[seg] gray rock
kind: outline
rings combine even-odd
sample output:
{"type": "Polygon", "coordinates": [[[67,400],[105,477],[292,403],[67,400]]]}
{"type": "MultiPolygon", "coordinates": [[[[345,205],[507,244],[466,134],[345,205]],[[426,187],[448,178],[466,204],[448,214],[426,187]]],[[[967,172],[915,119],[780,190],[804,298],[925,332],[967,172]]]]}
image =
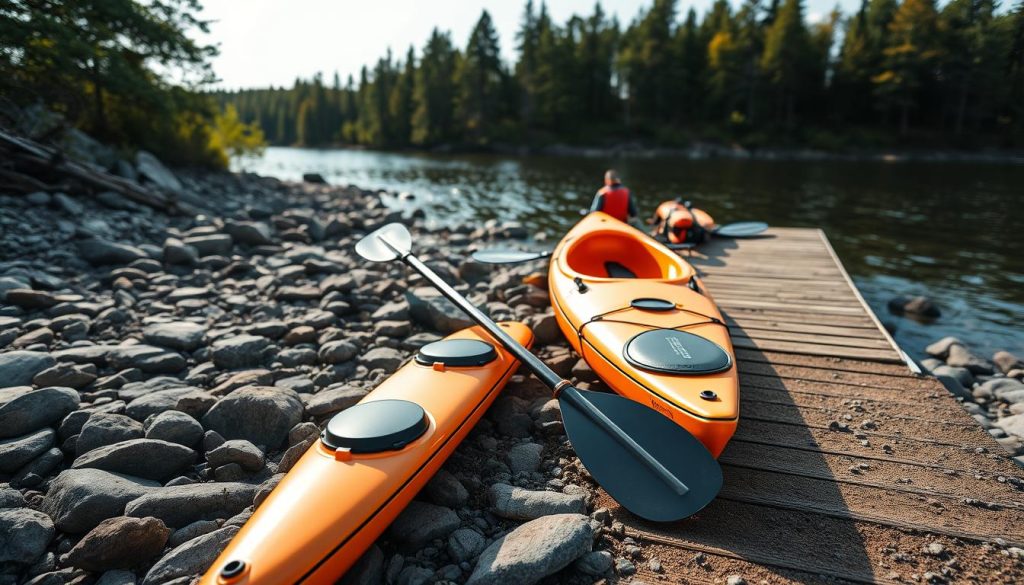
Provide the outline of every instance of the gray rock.
{"type": "Polygon", "coordinates": [[[343,386],[338,388],[326,389],[310,397],[306,404],[306,415],[317,418],[339,412],[348,408],[357,403],[368,394],[368,390],[362,387],[350,386],[343,386]]]}
{"type": "Polygon", "coordinates": [[[143,330],[143,336],[146,341],[154,345],[181,351],[193,351],[201,345],[207,329],[201,325],[186,321],[152,324],[143,330]]]}
{"type": "Polygon", "coordinates": [[[199,252],[193,247],[185,244],[180,240],[176,238],[167,238],[164,243],[163,248],[163,259],[167,264],[189,266],[197,264],[199,260],[199,252]]]}
{"type": "Polygon", "coordinates": [[[216,256],[227,256],[231,254],[233,246],[233,240],[229,235],[223,234],[210,234],[208,235],[194,236],[184,238],[183,243],[196,249],[201,257],[216,256]]]}
{"type": "Polygon", "coordinates": [[[975,355],[962,345],[954,344],[949,349],[946,360],[947,366],[966,368],[975,374],[990,375],[994,373],[994,368],[992,364],[983,358],[975,355]]]}
{"type": "Polygon", "coordinates": [[[498,483],[491,486],[488,491],[488,496],[494,513],[505,518],[521,520],[529,520],[549,515],[573,513],[582,514],[586,511],[584,496],[577,494],[573,495],[546,491],[533,491],[505,484],[498,483]]]}
{"type": "Polygon", "coordinates": [[[183,190],[183,186],[176,176],[152,154],[143,150],[139,150],[135,156],[135,169],[139,177],[144,180],[155,185],[160,188],[177,194],[183,190]]]}
{"type": "Polygon", "coordinates": [[[359,361],[369,369],[383,369],[385,372],[390,373],[398,369],[404,359],[402,353],[394,349],[386,347],[376,347],[367,352],[360,357],[359,361]]]}
{"type": "Polygon", "coordinates": [[[216,403],[202,419],[204,427],[217,432],[226,439],[244,439],[270,450],[278,448],[285,440],[290,429],[302,420],[303,404],[295,392],[286,388],[253,386],[236,390],[216,403]]]}
{"type": "Polygon", "coordinates": [[[80,364],[58,363],[58,364],[39,373],[34,376],[32,382],[37,387],[59,386],[77,389],[83,388],[97,379],[95,366],[88,364],[80,364]]]}
{"type": "Polygon", "coordinates": [[[194,418],[185,413],[172,410],[167,410],[147,419],[144,426],[146,438],[160,440],[183,445],[191,448],[197,445],[203,436],[204,430],[201,424],[194,418]]]}
{"type": "Polygon", "coordinates": [[[54,430],[49,428],[45,428],[20,437],[0,440],[0,473],[13,474],[49,449],[55,444],[56,434],[54,430]]]}
{"type": "Polygon", "coordinates": [[[237,335],[232,337],[219,339],[212,346],[212,360],[219,368],[228,369],[234,369],[259,366],[264,362],[267,356],[267,351],[272,347],[269,339],[263,337],[251,335],[237,335]]]}
{"type": "Polygon", "coordinates": [[[30,488],[35,487],[43,483],[44,479],[54,472],[61,464],[64,458],[63,452],[59,448],[53,447],[45,452],[41,455],[19,470],[11,479],[11,485],[21,488],[30,488]]]}
{"type": "Polygon", "coordinates": [[[125,244],[112,242],[98,238],[91,238],[78,242],[78,254],[89,263],[95,266],[108,265],[121,265],[128,264],[136,260],[143,259],[149,257],[142,249],[125,244]]]}
{"type": "Polygon", "coordinates": [[[78,409],[80,400],[78,392],[70,388],[50,387],[19,393],[11,399],[0,405],[0,439],[23,435],[59,421],[71,412],[78,409]]]}
{"type": "Polygon", "coordinates": [[[138,421],[144,421],[150,416],[170,410],[175,410],[183,412],[195,418],[201,417],[209,411],[218,400],[206,392],[197,388],[189,387],[173,387],[162,390],[156,391],[132,400],[126,407],[125,414],[138,421]]]}
{"type": "Polygon", "coordinates": [[[76,444],[76,451],[80,455],[97,448],[128,440],[142,438],[144,433],[142,425],[128,416],[108,413],[98,413],[90,416],[80,431],[76,444]]]}
{"type": "Polygon", "coordinates": [[[425,567],[413,566],[406,566],[399,574],[395,584],[398,585],[426,585],[431,582],[434,575],[434,570],[425,567]]]}
{"type": "Polygon", "coordinates": [[[509,468],[514,473],[529,472],[531,473],[539,469],[541,462],[541,454],[543,450],[543,446],[535,443],[523,443],[513,446],[508,452],[508,458],[509,468]]]}
{"type": "Polygon", "coordinates": [[[384,581],[384,558],[383,553],[378,546],[374,543],[346,573],[339,582],[339,585],[381,585],[384,581]]]}
{"type": "Polygon", "coordinates": [[[537,519],[524,524],[492,543],[480,556],[466,585],[483,585],[513,583],[525,585],[534,583],[564,568],[591,550],[593,534],[588,517],[580,514],[561,514],[537,519]]]}
{"type": "Polygon", "coordinates": [[[53,306],[58,303],[57,299],[49,293],[28,288],[6,290],[5,299],[7,303],[13,305],[30,310],[45,309],[53,306]]]}
{"type": "Polygon", "coordinates": [[[1017,414],[1003,418],[995,422],[995,426],[1001,428],[1008,433],[1020,437],[1024,437],[1024,414],[1017,414]]]}
{"type": "Polygon", "coordinates": [[[262,469],[265,464],[265,458],[263,452],[249,441],[236,439],[228,441],[206,453],[206,457],[209,464],[215,468],[233,463],[240,465],[243,469],[253,472],[262,469]]]}
{"type": "Polygon", "coordinates": [[[0,509],[11,508],[18,508],[27,506],[26,500],[19,490],[0,484],[0,509]]]}
{"type": "Polygon", "coordinates": [[[400,300],[387,303],[378,308],[371,316],[372,322],[387,321],[405,321],[409,318],[410,310],[410,306],[408,302],[404,300],[400,300]]]}
{"type": "Polygon", "coordinates": [[[932,374],[937,377],[942,376],[948,376],[953,378],[959,382],[965,388],[971,388],[975,382],[975,378],[968,369],[960,367],[955,367],[947,365],[940,365],[932,370],[932,374]]]}
{"type": "Polygon", "coordinates": [[[474,530],[467,528],[459,528],[450,535],[447,542],[447,550],[450,557],[456,562],[469,562],[482,552],[487,542],[482,535],[474,530]]]}
{"type": "Polygon", "coordinates": [[[0,354],[0,378],[5,386],[19,386],[31,384],[34,377],[41,372],[55,365],[57,361],[49,354],[44,352],[28,351],[11,351],[0,354]]]}
{"type": "Polygon", "coordinates": [[[236,526],[226,526],[218,530],[191,540],[172,550],[155,564],[146,575],[143,581],[143,585],[156,585],[168,582],[178,578],[201,574],[208,569],[240,529],[236,526]]]}
{"type": "Polygon", "coordinates": [[[115,368],[121,370],[132,368],[137,368],[143,372],[157,374],[176,374],[185,368],[187,364],[186,360],[179,353],[162,348],[143,344],[136,345],[117,346],[110,349],[107,354],[107,361],[115,368]]]}
{"type": "Polygon", "coordinates": [[[433,289],[421,287],[405,293],[406,299],[410,306],[410,314],[413,320],[426,327],[444,334],[450,334],[473,325],[472,321],[453,304],[433,289]]]}
{"type": "Polygon", "coordinates": [[[424,494],[431,501],[439,505],[454,508],[460,508],[465,505],[469,498],[469,493],[461,481],[448,471],[442,468],[431,479],[424,488],[424,494]]]}
{"type": "Polygon", "coordinates": [[[217,520],[199,520],[176,530],[172,533],[167,543],[169,547],[174,548],[192,539],[214,531],[221,527],[217,520]]]}
{"type": "Polygon", "coordinates": [[[396,542],[409,550],[418,550],[433,540],[439,538],[445,538],[460,525],[461,521],[456,513],[449,508],[418,501],[413,501],[395,520],[389,528],[389,533],[396,542]]]}
{"type": "Polygon", "coordinates": [[[140,438],[120,442],[94,449],[78,457],[72,465],[72,469],[91,468],[165,482],[187,470],[195,460],[197,454],[191,449],[179,444],[158,440],[140,438]]]}
{"type": "Polygon", "coordinates": [[[234,482],[217,482],[169,486],[134,499],[125,508],[125,515],[136,517],[152,516],[160,519],[167,525],[173,528],[183,527],[200,520],[212,520],[229,518],[251,505],[257,489],[256,485],[234,482]]]}
{"type": "Polygon", "coordinates": [[[54,525],[51,519],[44,513],[26,508],[8,508],[0,510],[0,563],[11,562],[26,564],[30,564],[42,557],[54,535],[54,525]]]}
{"type": "Polygon", "coordinates": [[[1014,370],[1020,369],[1024,369],[1024,361],[1008,351],[997,351],[993,356],[992,360],[996,365],[1000,371],[1006,374],[1014,370]]]}
{"type": "Polygon", "coordinates": [[[260,222],[228,222],[225,226],[225,230],[235,242],[242,244],[251,246],[270,245],[274,244],[271,229],[267,224],[260,222]]]}
{"type": "Polygon", "coordinates": [[[948,336],[933,343],[925,348],[926,353],[936,358],[945,360],[949,353],[950,349],[953,345],[964,345],[957,337],[948,336]]]}
{"type": "Polygon", "coordinates": [[[70,469],[59,474],[51,483],[40,509],[53,518],[57,528],[64,532],[81,533],[89,531],[105,519],[122,515],[127,503],[153,491],[160,487],[158,483],[95,469],[70,469]]]}
{"type": "Polygon", "coordinates": [[[608,572],[614,563],[614,559],[611,553],[607,551],[593,551],[585,554],[576,561],[574,565],[576,569],[585,574],[596,577],[601,576],[608,572]]]}
{"type": "Polygon", "coordinates": [[[358,347],[350,342],[343,340],[338,340],[325,343],[321,346],[318,355],[320,362],[326,364],[335,364],[347,362],[353,359],[358,352],[358,347]]]}
{"type": "Polygon", "coordinates": [[[524,323],[532,329],[534,333],[537,345],[546,345],[558,342],[563,339],[556,320],[552,313],[531,315],[524,320],[524,323]]]}
{"type": "Polygon", "coordinates": [[[134,573],[124,570],[111,570],[103,573],[95,583],[94,585],[136,585],[136,579],[134,573]]]}
{"type": "Polygon", "coordinates": [[[105,520],[83,537],[62,559],[65,564],[91,571],[104,571],[110,569],[127,569],[141,565],[162,552],[171,531],[157,518],[134,518],[121,516],[105,520]]]}

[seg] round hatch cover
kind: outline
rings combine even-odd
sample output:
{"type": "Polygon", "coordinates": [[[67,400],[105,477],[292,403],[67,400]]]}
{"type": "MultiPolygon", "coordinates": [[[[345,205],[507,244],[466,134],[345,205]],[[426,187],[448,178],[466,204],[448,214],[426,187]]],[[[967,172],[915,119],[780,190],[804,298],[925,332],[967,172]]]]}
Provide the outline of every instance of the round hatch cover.
{"type": "Polygon", "coordinates": [[[399,449],[419,437],[427,430],[429,423],[424,410],[417,404],[403,400],[381,400],[359,403],[334,416],[320,436],[324,444],[331,449],[348,449],[354,453],[368,453],[399,449]]]}
{"type": "Polygon", "coordinates": [[[424,365],[439,363],[452,367],[467,367],[480,366],[488,363],[497,358],[497,352],[492,344],[480,340],[470,339],[446,339],[425,345],[421,348],[416,357],[417,362],[424,365]]]}
{"type": "Polygon", "coordinates": [[[675,309],[676,307],[674,303],[665,299],[653,298],[638,298],[631,301],[631,306],[637,309],[651,311],[670,311],[675,309]]]}
{"type": "Polygon", "coordinates": [[[691,333],[672,329],[655,329],[638,334],[628,341],[625,347],[625,357],[630,364],[652,371],[676,374],[709,374],[726,370],[731,366],[732,360],[728,353],[717,344],[707,339],[691,333]]]}

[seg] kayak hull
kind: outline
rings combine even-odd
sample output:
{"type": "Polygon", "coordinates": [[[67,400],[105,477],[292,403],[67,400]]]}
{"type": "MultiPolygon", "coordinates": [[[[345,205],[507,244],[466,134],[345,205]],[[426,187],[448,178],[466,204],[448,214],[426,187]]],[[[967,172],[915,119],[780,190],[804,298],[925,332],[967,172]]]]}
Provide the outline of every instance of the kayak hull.
{"type": "MultiPolygon", "coordinates": [[[[481,366],[458,367],[422,364],[413,359],[359,402],[402,400],[417,403],[426,412],[427,428],[420,437],[398,449],[374,453],[352,453],[346,450],[333,451],[320,439],[304,454],[216,560],[202,580],[203,585],[294,583],[334,583],[360,558],[439,469],[488,408],[520,364],[478,326],[453,334],[445,339],[479,340],[494,344],[497,358],[481,366]],[[221,569],[235,561],[244,562],[244,569],[237,575],[225,579],[221,569]]],[[[511,322],[500,324],[511,336],[527,347],[532,344],[533,334],[524,324],[511,322]]]]}
{"type": "MultiPolygon", "coordinates": [[[[654,408],[696,436],[716,458],[735,432],[739,415],[738,379],[732,345],[722,316],[691,265],[663,245],[626,224],[601,213],[591,213],[572,229],[555,249],[549,269],[549,290],[558,326],[574,348],[602,380],[617,393],[654,408]],[[631,342],[650,331],[668,331],[677,335],[693,334],[722,359],[715,369],[697,373],[666,372],[629,358],[631,342]]],[[[686,354],[686,348],[679,349],[672,357],[685,362],[678,354],[686,354]]]]}

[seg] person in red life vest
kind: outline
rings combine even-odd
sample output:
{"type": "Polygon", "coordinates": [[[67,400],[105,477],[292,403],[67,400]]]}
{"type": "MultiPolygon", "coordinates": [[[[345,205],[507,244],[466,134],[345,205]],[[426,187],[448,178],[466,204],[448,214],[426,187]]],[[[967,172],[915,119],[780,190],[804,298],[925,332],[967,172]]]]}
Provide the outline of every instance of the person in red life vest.
{"type": "Polygon", "coordinates": [[[598,191],[594,198],[590,211],[600,211],[608,214],[621,221],[626,222],[638,214],[636,206],[631,196],[630,190],[623,185],[615,170],[607,170],[604,177],[605,186],[598,191]]]}

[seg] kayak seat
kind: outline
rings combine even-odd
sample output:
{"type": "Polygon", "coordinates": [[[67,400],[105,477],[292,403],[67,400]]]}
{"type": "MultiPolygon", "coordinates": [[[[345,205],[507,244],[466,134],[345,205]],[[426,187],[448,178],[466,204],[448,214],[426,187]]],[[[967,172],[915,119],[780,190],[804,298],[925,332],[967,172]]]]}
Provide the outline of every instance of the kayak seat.
{"type": "Polygon", "coordinates": [[[353,453],[373,453],[400,449],[421,436],[429,426],[429,421],[423,408],[417,404],[409,401],[389,399],[359,403],[334,416],[321,434],[321,439],[324,445],[331,449],[347,449],[353,453]]]}
{"type": "Polygon", "coordinates": [[[617,262],[611,261],[605,261],[604,266],[609,278],[633,279],[637,278],[637,275],[627,267],[617,262]]]}
{"type": "Polygon", "coordinates": [[[671,329],[652,329],[638,334],[627,342],[624,349],[624,357],[630,364],[646,370],[663,373],[687,375],[700,375],[721,372],[731,367],[732,360],[728,353],[719,345],[705,338],[688,332],[671,329]]]}

